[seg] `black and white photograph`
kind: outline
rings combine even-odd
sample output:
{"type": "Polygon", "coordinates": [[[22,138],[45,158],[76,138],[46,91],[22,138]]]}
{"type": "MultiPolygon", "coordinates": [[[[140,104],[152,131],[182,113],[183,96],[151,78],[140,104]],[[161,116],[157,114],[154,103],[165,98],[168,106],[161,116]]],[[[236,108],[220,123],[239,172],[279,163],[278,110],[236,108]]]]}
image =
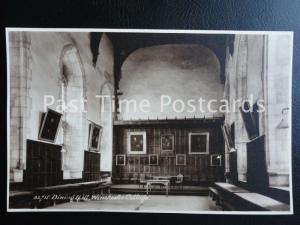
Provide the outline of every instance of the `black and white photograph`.
{"type": "Polygon", "coordinates": [[[293,214],[292,152],[291,87],[293,55],[293,32],[283,31],[164,30],[122,29],[14,28],[6,28],[7,47],[8,113],[8,163],[7,210],[13,212],[76,211],[195,214],[219,214],[274,215],[293,214]],[[46,113],[42,120],[41,124],[41,113],[46,113]]]}

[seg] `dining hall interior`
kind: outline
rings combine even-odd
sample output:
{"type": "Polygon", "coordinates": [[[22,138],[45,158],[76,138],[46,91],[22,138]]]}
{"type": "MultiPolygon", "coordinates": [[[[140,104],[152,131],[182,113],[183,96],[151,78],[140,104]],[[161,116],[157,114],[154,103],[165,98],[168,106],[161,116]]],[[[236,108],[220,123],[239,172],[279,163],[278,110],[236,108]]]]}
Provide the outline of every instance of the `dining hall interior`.
{"type": "Polygon", "coordinates": [[[291,208],[291,156],[290,91],[292,42],[290,34],[196,33],[126,32],[85,32],[47,31],[8,31],[9,122],[8,171],[10,209],[129,211],[172,212],[249,211],[274,211],[289,212],[291,208]],[[214,101],[199,109],[199,98],[214,101]],[[260,99],[264,102],[264,111],[258,110],[260,99]],[[220,110],[226,100],[229,104],[228,110],[220,110]],[[236,103],[235,99],[250,100],[236,103]],[[246,112],[241,107],[253,110],[246,112]],[[231,109],[237,103],[236,110],[231,109]]]}

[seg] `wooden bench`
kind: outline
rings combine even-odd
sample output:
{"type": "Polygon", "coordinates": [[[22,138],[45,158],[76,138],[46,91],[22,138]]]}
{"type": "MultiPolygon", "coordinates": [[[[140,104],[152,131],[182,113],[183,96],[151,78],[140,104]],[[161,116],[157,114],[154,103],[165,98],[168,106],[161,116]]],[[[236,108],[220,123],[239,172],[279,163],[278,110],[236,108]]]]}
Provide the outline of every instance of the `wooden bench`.
{"type": "Polygon", "coordinates": [[[15,197],[26,196],[30,195],[29,196],[33,195],[33,192],[31,191],[10,191],[9,193],[9,197],[13,197],[11,198],[15,197]]]}
{"type": "Polygon", "coordinates": [[[289,205],[264,195],[257,193],[251,192],[245,189],[228,183],[223,183],[219,182],[215,183],[216,187],[219,192],[222,204],[222,209],[230,210],[249,211],[284,211],[289,210],[289,205]]]}
{"type": "Polygon", "coordinates": [[[220,196],[219,192],[216,188],[210,187],[209,188],[209,196],[212,197],[212,200],[216,201],[216,205],[220,205],[220,196]]]}
{"type": "Polygon", "coordinates": [[[46,207],[50,205],[54,205],[60,202],[66,202],[72,199],[70,196],[77,195],[110,194],[110,190],[111,184],[107,183],[103,181],[94,181],[90,182],[85,182],[69,184],[41,187],[34,188],[32,191],[11,191],[9,194],[9,200],[10,208],[41,208],[46,207]],[[63,200],[63,196],[69,196],[69,199],[67,197],[63,200]],[[51,196],[48,199],[47,196],[51,196]]]}
{"type": "Polygon", "coordinates": [[[65,192],[74,194],[77,193],[83,193],[88,192],[91,190],[101,190],[106,189],[107,191],[110,187],[110,185],[109,184],[105,184],[105,182],[101,181],[94,181],[90,182],[86,182],[70,184],[56,185],[55,186],[39,187],[34,189],[35,194],[41,194],[48,193],[46,194],[53,193],[65,193],[65,192]]]}
{"type": "Polygon", "coordinates": [[[110,194],[110,190],[111,184],[102,184],[96,187],[91,188],[90,191],[92,191],[92,194],[102,194],[100,195],[106,194],[110,194]]]}
{"type": "Polygon", "coordinates": [[[34,194],[34,192],[30,191],[10,191],[9,194],[9,208],[32,208],[33,206],[32,201],[34,194]]]}
{"type": "Polygon", "coordinates": [[[218,189],[223,190],[230,193],[242,193],[249,192],[249,191],[243,188],[236,186],[232,184],[219,182],[216,182],[215,184],[218,189]]]}
{"type": "MultiPolygon", "coordinates": [[[[110,192],[110,184],[107,184],[103,181],[94,181],[90,182],[86,182],[70,184],[56,185],[55,186],[39,187],[34,189],[34,194],[37,196],[42,196],[58,194],[62,196],[64,195],[68,196],[75,195],[82,195],[89,194],[87,195],[98,194],[104,194],[105,191],[108,195],[110,192]]],[[[60,202],[65,202],[68,200],[62,200],[59,198],[54,198],[44,203],[44,206],[40,199],[35,201],[34,202],[34,207],[47,207],[50,203],[50,205],[54,205],[60,202]]],[[[69,201],[72,201],[73,198],[70,198],[69,201]]],[[[75,201],[78,201],[78,197],[77,200],[75,201]]]]}
{"type": "Polygon", "coordinates": [[[289,211],[289,205],[266,196],[257,193],[253,193],[249,192],[251,193],[236,193],[236,195],[240,197],[245,203],[246,210],[254,210],[273,211],[289,211]]]}

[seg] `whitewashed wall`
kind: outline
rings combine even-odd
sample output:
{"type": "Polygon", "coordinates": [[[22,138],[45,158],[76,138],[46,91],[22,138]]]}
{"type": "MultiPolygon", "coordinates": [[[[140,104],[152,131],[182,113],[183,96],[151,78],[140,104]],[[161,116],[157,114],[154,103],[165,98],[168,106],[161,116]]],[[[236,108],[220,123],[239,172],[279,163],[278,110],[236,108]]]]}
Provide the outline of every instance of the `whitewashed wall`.
{"type": "MultiPolygon", "coordinates": [[[[291,61],[291,36],[287,35],[268,35],[264,36],[258,35],[236,35],[234,43],[234,52],[232,56],[227,50],[226,67],[226,79],[224,96],[228,98],[232,104],[234,99],[248,99],[252,94],[254,102],[259,99],[263,99],[265,103],[265,112],[260,113],[259,129],[261,135],[265,134],[266,138],[266,151],[267,165],[269,176],[269,182],[271,186],[289,186],[289,167],[290,163],[289,158],[291,149],[289,132],[291,127],[281,128],[279,125],[282,119],[282,109],[286,108],[290,108],[290,97],[291,61]]],[[[238,161],[238,176],[240,181],[246,181],[247,165],[246,143],[249,141],[241,115],[238,109],[235,113],[231,112],[226,114],[226,122],[229,124],[235,122],[235,139],[238,161]]],[[[285,119],[289,121],[290,117],[285,119]]]]}
{"type": "MultiPolygon", "coordinates": [[[[94,122],[100,124],[100,101],[96,97],[100,92],[102,85],[108,82],[113,84],[113,52],[112,45],[105,34],[102,37],[99,47],[99,57],[95,68],[92,63],[92,55],[90,49],[90,42],[89,33],[77,33],[29,32],[12,32],[9,34],[10,46],[10,68],[11,72],[10,77],[11,117],[10,121],[11,125],[11,133],[10,152],[11,182],[22,182],[22,170],[25,169],[26,161],[26,139],[30,139],[37,140],[40,121],[40,115],[44,110],[44,95],[51,95],[57,100],[61,99],[62,90],[61,86],[63,78],[61,68],[62,53],[65,46],[72,46],[78,56],[78,60],[74,57],[69,57],[68,61],[72,61],[74,71],[80,71],[77,73],[82,73],[82,78],[78,78],[78,83],[82,83],[82,96],[88,100],[86,106],[87,112],[83,117],[83,121],[81,135],[82,142],[79,154],[72,155],[72,158],[64,157],[65,161],[63,167],[65,171],[64,178],[81,178],[83,167],[83,151],[88,149],[88,126],[89,120],[94,122]],[[20,83],[21,79],[24,84],[22,88],[20,83]],[[23,109],[21,102],[24,99],[23,109]]],[[[63,133],[61,128],[55,144],[63,144],[63,133]]],[[[79,137],[75,137],[70,142],[75,143],[79,137]]],[[[49,108],[56,109],[58,104],[55,104],[49,108]]],[[[65,149],[66,153],[75,149],[65,149]]],[[[109,160],[106,156],[105,160],[109,160]]]]}

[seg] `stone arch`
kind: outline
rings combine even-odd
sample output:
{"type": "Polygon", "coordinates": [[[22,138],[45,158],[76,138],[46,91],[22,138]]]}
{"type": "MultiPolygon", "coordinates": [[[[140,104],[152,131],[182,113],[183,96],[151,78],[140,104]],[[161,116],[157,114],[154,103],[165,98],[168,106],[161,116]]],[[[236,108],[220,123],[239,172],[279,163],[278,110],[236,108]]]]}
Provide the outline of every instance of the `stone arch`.
{"type": "MultiPolygon", "coordinates": [[[[164,44],[162,45],[156,45],[138,49],[132,52],[124,61],[121,67],[121,78],[119,82],[119,91],[123,94],[117,98],[120,102],[124,99],[134,99],[138,102],[144,99],[150,100],[151,108],[150,112],[146,114],[139,109],[135,112],[127,112],[122,109],[118,117],[125,120],[134,119],[178,118],[209,117],[215,116],[215,114],[208,112],[207,108],[204,108],[205,113],[199,111],[190,113],[186,111],[178,113],[174,112],[170,107],[161,111],[160,96],[167,95],[174,99],[180,99],[186,102],[192,98],[196,103],[200,95],[204,100],[215,99],[221,99],[223,96],[223,85],[220,80],[221,66],[220,61],[214,51],[207,47],[199,44],[164,44]]],[[[212,105],[216,111],[219,107],[219,103],[212,105]]]]}
{"type": "Polygon", "coordinates": [[[65,109],[63,117],[63,157],[62,167],[64,174],[64,179],[82,179],[83,161],[85,142],[83,141],[87,139],[86,124],[86,113],[87,109],[86,104],[81,100],[86,99],[86,89],[84,69],[78,50],[74,45],[68,43],[62,50],[59,63],[61,79],[61,98],[67,107],[65,109]],[[68,107],[71,101],[75,102],[76,109],[68,107]]]}
{"type": "Polygon", "coordinates": [[[100,170],[103,171],[112,171],[112,154],[113,132],[113,100],[112,102],[113,94],[113,85],[109,82],[106,81],[101,87],[100,90],[100,95],[103,96],[107,96],[109,97],[104,97],[100,102],[100,123],[103,128],[103,130],[100,149],[101,153],[101,164],[100,162],[101,167],[100,170]]]}

